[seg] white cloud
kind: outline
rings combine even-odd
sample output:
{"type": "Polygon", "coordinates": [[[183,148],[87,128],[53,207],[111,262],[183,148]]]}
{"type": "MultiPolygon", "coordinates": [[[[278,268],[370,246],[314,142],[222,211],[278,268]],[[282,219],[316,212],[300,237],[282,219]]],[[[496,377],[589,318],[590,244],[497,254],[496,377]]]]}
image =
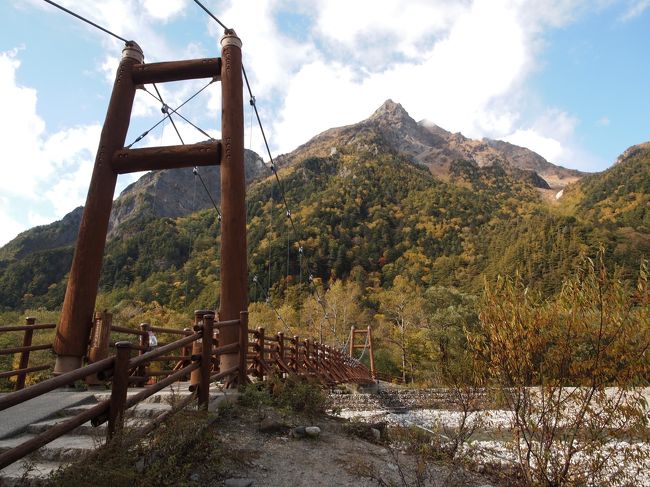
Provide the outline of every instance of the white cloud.
{"type": "Polygon", "coordinates": [[[579,123],[578,119],[559,109],[549,109],[540,116],[528,127],[518,128],[512,133],[501,137],[505,141],[528,148],[538,153],[552,163],[576,167],[576,151],[572,146],[571,142],[574,138],[575,130],[579,123]]]}
{"type": "MultiPolygon", "coordinates": [[[[238,36],[242,39],[243,62],[249,78],[255,89],[256,96],[263,97],[275,96],[278,91],[282,94],[287,81],[299,68],[303,64],[315,56],[315,46],[309,43],[303,44],[282,33],[275,24],[274,19],[282,2],[278,0],[249,0],[245,2],[231,0],[229,5],[220,16],[227,26],[234,26],[238,36]]],[[[209,23],[210,31],[214,37],[219,38],[224,32],[210,19],[209,23]]]]}
{"type": "Polygon", "coordinates": [[[3,176],[0,180],[0,189],[4,197],[0,210],[3,233],[0,237],[0,246],[21,230],[25,229],[36,221],[40,223],[60,217],[84,201],[95,152],[98,144],[100,126],[96,124],[69,128],[51,134],[47,134],[45,124],[37,110],[37,91],[31,88],[22,86],[16,81],[16,73],[20,66],[17,50],[0,53],[0,102],[10,116],[0,118],[0,144],[3,148],[3,176]]]}
{"type": "Polygon", "coordinates": [[[633,20],[644,13],[650,6],[650,0],[633,0],[629,1],[626,9],[624,13],[620,16],[620,20],[624,22],[633,20]]]}
{"type": "Polygon", "coordinates": [[[0,196],[0,246],[14,238],[20,232],[27,228],[24,224],[16,221],[12,216],[11,206],[7,198],[0,196]]]}
{"type": "Polygon", "coordinates": [[[528,148],[541,155],[549,161],[556,162],[560,160],[565,150],[561,142],[551,137],[547,137],[532,129],[518,129],[515,133],[502,138],[506,141],[516,145],[528,148]]]}
{"type": "Polygon", "coordinates": [[[187,7],[187,0],[143,0],[142,3],[147,13],[154,18],[163,21],[167,21],[179,14],[187,7]]]}
{"type": "Polygon", "coordinates": [[[403,104],[413,117],[430,119],[447,129],[476,137],[495,130],[508,131],[514,117],[510,105],[493,103],[518,88],[531,64],[531,54],[526,48],[528,40],[515,10],[511,8],[510,2],[476,0],[462,16],[449,16],[450,24],[444,37],[432,42],[416,62],[405,61],[387,64],[382,72],[364,72],[360,76],[358,66],[328,60],[324,52],[317,61],[303,65],[299,72],[287,81],[286,96],[279,120],[274,129],[275,138],[281,152],[290,150],[311,136],[329,127],[354,122],[369,115],[388,97],[403,104]]]}

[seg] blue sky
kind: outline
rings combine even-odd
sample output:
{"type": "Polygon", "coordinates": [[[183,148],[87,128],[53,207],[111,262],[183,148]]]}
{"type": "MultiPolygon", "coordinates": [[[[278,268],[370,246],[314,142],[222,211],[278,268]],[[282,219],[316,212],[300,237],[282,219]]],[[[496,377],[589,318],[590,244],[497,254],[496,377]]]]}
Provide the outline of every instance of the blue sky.
{"type": "MultiPolygon", "coordinates": [[[[325,129],[364,120],[388,97],[401,103],[416,120],[427,119],[448,130],[476,138],[497,138],[528,147],[555,163],[588,171],[600,171],[611,165],[628,146],[650,139],[650,65],[646,49],[650,44],[650,0],[204,0],[204,4],[242,37],[245,63],[274,155],[290,151],[325,129]]],[[[0,87],[0,142],[3,152],[0,186],[0,246],[30,226],[52,222],[84,202],[98,140],[122,43],[39,0],[6,0],[0,4],[0,87]]],[[[147,62],[217,56],[221,29],[191,0],[60,0],[63,5],[142,45],[147,62]]],[[[220,91],[216,82],[181,112],[216,138],[219,134],[220,91]]],[[[137,93],[128,142],[160,119],[160,104],[144,92],[137,93]]],[[[167,103],[176,107],[205,83],[196,81],[159,86],[167,103]]],[[[141,145],[177,144],[179,140],[166,121],[142,141],[141,145]]],[[[249,131],[250,109],[246,107],[247,145],[264,156],[258,130],[249,131]]],[[[185,142],[204,140],[205,136],[178,120],[185,142]]],[[[118,192],[137,176],[119,177],[118,192]]]]}

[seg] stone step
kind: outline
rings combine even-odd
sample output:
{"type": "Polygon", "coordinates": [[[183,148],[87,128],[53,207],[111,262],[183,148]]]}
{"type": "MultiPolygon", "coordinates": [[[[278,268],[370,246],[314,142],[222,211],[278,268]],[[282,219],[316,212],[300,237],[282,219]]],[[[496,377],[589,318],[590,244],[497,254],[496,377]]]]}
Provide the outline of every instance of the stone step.
{"type": "Polygon", "coordinates": [[[40,484],[39,480],[43,480],[60,467],[64,463],[55,462],[27,460],[23,459],[16,462],[0,470],[0,487],[16,487],[28,485],[33,487],[40,484]]]}
{"type": "MultiPolygon", "coordinates": [[[[172,404],[182,399],[191,393],[189,390],[189,382],[182,382],[173,384],[155,393],[144,400],[143,403],[163,403],[172,404]]],[[[97,401],[102,401],[110,398],[111,393],[109,389],[103,391],[95,392],[94,395],[97,401]]],[[[127,398],[140,393],[148,387],[146,386],[143,388],[129,388],[127,392],[127,398]]]]}
{"type": "MultiPolygon", "coordinates": [[[[126,413],[126,417],[145,418],[151,418],[171,409],[170,405],[164,403],[154,402],[149,403],[145,402],[142,402],[128,409],[126,413]]],[[[63,412],[66,416],[72,416],[80,413],[92,408],[95,404],[82,404],[70,408],[66,408],[63,412]]]]}
{"type": "MultiPolygon", "coordinates": [[[[54,440],[33,453],[29,457],[30,459],[52,461],[72,461],[79,458],[79,456],[87,451],[92,450],[102,445],[105,440],[101,437],[97,437],[86,435],[65,435],[54,440]]],[[[0,440],[0,453],[15,447],[36,436],[32,434],[25,434],[16,437],[3,440],[0,440]]]]}
{"type": "MultiPolygon", "coordinates": [[[[104,423],[94,428],[89,420],[68,434],[74,435],[105,436],[106,432],[107,423],[104,423]]],[[[31,424],[27,428],[26,433],[31,434],[39,434],[69,419],[69,417],[61,417],[59,418],[51,419],[31,424]]],[[[126,427],[131,428],[139,428],[147,425],[147,420],[133,418],[126,421],[126,427]]]]}

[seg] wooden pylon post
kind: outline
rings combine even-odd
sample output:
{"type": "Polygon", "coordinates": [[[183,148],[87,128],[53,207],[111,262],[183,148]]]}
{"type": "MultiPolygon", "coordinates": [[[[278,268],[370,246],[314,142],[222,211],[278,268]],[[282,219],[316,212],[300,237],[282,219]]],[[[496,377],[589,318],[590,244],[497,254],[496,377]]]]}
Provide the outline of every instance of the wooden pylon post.
{"type": "Polygon", "coordinates": [[[372,379],[376,380],[375,370],[374,353],[372,335],[371,327],[368,324],[367,330],[369,354],[370,368],[372,379]]]}
{"type": "Polygon", "coordinates": [[[89,190],[80,225],[78,237],[61,314],[53,347],[57,355],[54,373],[61,374],[80,367],[87,348],[92,322],[109,220],[117,178],[117,173],[113,170],[111,162],[114,153],[123,147],[129,126],[131,111],[136,88],[132,78],[133,65],[144,63],[144,56],[142,50],[135,42],[129,42],[123,50],[105,120],[96,157],[89,190]]]}
{"type": "MultiPolygon", "coordinates": [[[[241,41],[233,30],[227,30],[221,40],[222,52],[221,78],[222,84],[222,115],[221,190],[222,221],[221,226],[221,278],[220,319],[226,321],[240,318],[240,312],[248,310],[248,283],[247,260],[244,154],[244,130],[242,60],[241,41]]],[[[220,347],[239,342],[240,330],[235,327],[227,327],[220,330],[220,347]]],[[[247,346],[237,352],[220,355],[220,370],[226,370],[239,365],[239,353],[246,353],[247,346]]],[[[230,387],[236,387],[238,380],[231,380],[226,384],[230,387]]]]}

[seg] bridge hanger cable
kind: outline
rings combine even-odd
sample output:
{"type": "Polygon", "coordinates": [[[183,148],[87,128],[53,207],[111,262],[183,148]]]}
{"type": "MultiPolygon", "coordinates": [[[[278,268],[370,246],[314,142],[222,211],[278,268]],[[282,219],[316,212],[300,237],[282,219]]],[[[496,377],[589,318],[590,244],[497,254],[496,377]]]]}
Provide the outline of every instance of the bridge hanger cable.
{"type": "MultiPolygon", "coordinates": [[[[214,78],[191,96],[184,102],[175,109],[168,110],[169,114],[177,114],[178,110],[179,110],[206,89],[210,85],[215,82],[214,78]]],[[[137,137],[135,140],[124,148],[128,149],[148,135],[151,131],[160,125],[163,121],[167,120],[167,115],[166,115],[150,128],[137,137]]],[[[160,101],[154,94],[145,89],[145,91],[155,98],[160,101]]],[[[167,107],[169,109],[172,107],[167,107]]]]}
{"type": "Polygon", "coordinates": [[[182,144],[182,145],[186,145],[178,129],[174,120],[169,112],[169,108],[167,104],[163,100],[162,96],[155,83],[154,82],[153,86],[155,90],[162,105],[161,111],[168,117],[178,137],[182,144]]]}
{"type": "Polygon", "coordinates": [[[133,42],[127,40],[123,37],[116,34],[101,26],[78,14],[60,5],[53,1],[49,0],[42,0],[47,3],[59,9],[92,26],[112,36],[117,39],[122,41],[126,44],[133,42]]]}
{"type": "MultiPolygon", "coordinates": [[[[215,138],[202,129],[180,113],[179,111],[173,110],[172,113],[178,116],[202,134],[206,136],[210,140],[215,140],[215,138]]],[[[146,86],[142,86],[143,91],[144,91],[156,100],[164,105],[167,109],[171,108],[169,106],[165,105],[161,98],[160,98],[146,89],[146,86]]],[[[166,111],[162,113],[167,113],[166,111]]]]}
{"type": "Polygon", "coordinates": [[[277,319],[281,321],[284,327],[287,332],[291,333],[291,329],[287,323],[278,311],[273,305],[268,295],[264,291],[263,287],[259,286],[258,277],[257,275],[254,275],[252,280],[255,284],[258,291],[261,291],[265,301],[271,309],[275,312],[277,319]]]}
{"type": "MultiPolygon", "coordinates": [[[[185,292],[185,305],[187,305],[189,298],[189,285],[190,267],[186,265],[187,269],[186,271],[185,292]]],[[[193,189],[192,212],[196,211],[196,195],[197,191],[196,178],[195,176],[193,179],[193,189]]],[[[192,251],[194,231],[193,233],[189,228],[189,238],[188,253],[187,260],[189,261],[192,251]]]]}
{"type": "Polygon", "coordinates": [[[201,8],[213,19],[225,30],[228,30],[228,28],[215,16],[199,1],[198,0],[194,0],[197,5],[201,8]]]}
{"type": "MultiPolygon", "coordinates": [[[[256,99],[252,92],[252,89],[244,66],[242,64],[242,72],[249,96],[249,101],[255,113],[269,159],[270,164],[268,167],[273,173],[281,192],[281,195],[289,220],[297,241],[302,241],[298,232],[288,204],[284,187],[279,177],[276,165],[273,159],[266,135],[263,126],[256,103],[256,99]]],[[[317,288],[313,282],[313,275],[307,258],[306,266],[308,271],[309,279],[313,286],[315,292],[317,296],[317,300],[323,310],[325,319],[326,319],[331,328],[331,322],[321,296],[317,288]]],[[[196,4],[200,7],[223,28],[227,30],[229,29],[198,0],[194,0],[196,4]]]]}
{"type": "MultiPolygon", "coordinates": [[[[172,117],[172,113],[169,112],[169,106],[165,103],[161,94],[156,85],[157,84],[153,84],[155,90],[158,96],[157,99],[161,102],[163,106],[161,110],[166,114],[166,116],[172,124],[182,145],[186,145],[172,117]]],[[[197,175],[203,187],[213,206],[217,212],[218,216],[218,220],[221,221],[222,217],[221,213],[208,188],[198,170],[197,165],[192,170],[196,180],[197,175]]]]}

